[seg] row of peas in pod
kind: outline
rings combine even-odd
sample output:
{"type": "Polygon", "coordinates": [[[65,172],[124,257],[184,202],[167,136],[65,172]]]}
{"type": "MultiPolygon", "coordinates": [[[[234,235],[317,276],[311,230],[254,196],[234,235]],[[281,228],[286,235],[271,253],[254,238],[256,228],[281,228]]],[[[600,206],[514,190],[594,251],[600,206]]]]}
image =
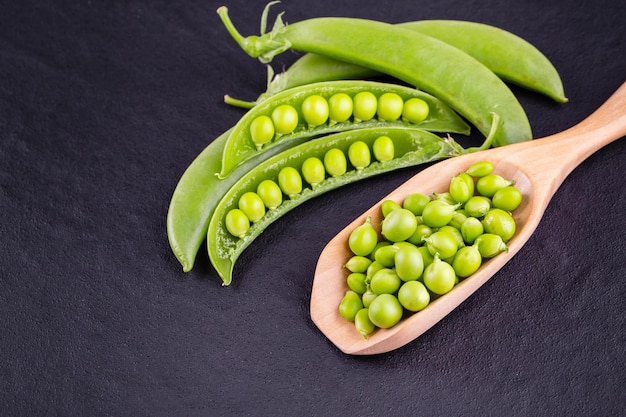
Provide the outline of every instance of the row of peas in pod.
{"type": "Polygon", "coordinates": [[[250,124],[250,137],[258,148],[283,135],[293,133],[300,125],[310,129],[327,123],[331,125],[348,121],[356,123],[368,121],[377,118],[382,121],[389,122],[400,120],[416,124],[421,122],[427,118],[429,113],[429,106],[425,101],[419,98],[410,98],[405,101],[400,95],[393,92],[382,93],[378,97],[371,91],[360,91],[353,96],[342,92],[334,94],[327,99],[320,94],[313,94],[307,97],[302,101],[299,111],[292,104],[282,104],[273,109],[270,115],[260,115],[252,120],[250,124]]]}
{"type": "Polygon", "coordinates": [[[371,165],[372,157],[377,161],[382,162],[389,161],[394,158],[395,148],[393,140],[388,136],[383,135],[375,139],[371,149],[364,141],[358,140],[349,145],[347,155],[340,149],[332,148],[327,151],[322,159],[312,156],[306,159],[302,164],[299,170],[291,166],[285,166],[279,171],[276,179],[264,179],[258,184],[256,192],[250,191],[241,195],[238,202],[238,207],[229,210],[225,218],[225,224],[229,233],[236,237],[243,237],[249,229],[251,223],[261,220],[268,210],[276,209],[283,201],[284,195],[290,198],[296,198],[307,184],[313,189],[328,177],[337,177],[345,174],[350,167],[359,170],[371,165]]]}
{"type": "Polygon", "coordinates": [[[379,233],[369,219],[350,233],[348,244],[353,255],[345,264],[348,288],[338,307],[340,313],[345,319],[355,323],[356,330],[366,337],[378,328],[391,328],[405,316],[424,309],[437,297],[443,296],[462,280],[476,272],[484,260],[491,258],[508,249],[506,243],[515,235],[516,225],[512,213],[522,203],[522,194],[513,182],[493,172],[493,163],[481,160],[451,179],[448,190],[430,195],[415,193],[407,196],[401,204],[391,200],[384,201],[381,206],[383,217],[379,233]]]}

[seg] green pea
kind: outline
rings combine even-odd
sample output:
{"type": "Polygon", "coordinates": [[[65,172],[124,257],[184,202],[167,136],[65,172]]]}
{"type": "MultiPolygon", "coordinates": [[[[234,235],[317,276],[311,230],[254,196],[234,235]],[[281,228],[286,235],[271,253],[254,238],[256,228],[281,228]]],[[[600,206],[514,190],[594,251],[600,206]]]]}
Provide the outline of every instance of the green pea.
{"type": "Polygon", "coordinates": [[[448,224],[449,225],[456,228],[457,229],[461,230],[461,228],[463,223],[468,217],[467,213],[462,209],[457,209],[453,215],[452,218],[448,224]]]}
{"type": "Polygon", "coordinates": [[[398,120],[401,117],[404,104],[403,100],[398,94],[387,92],[389,93],[384,93],[379,97],[377,106],[377,114],[379,119],[385,121],[389,122],[398,120]]]}
{"type": "Polygon", "coordinates": [[[347,121],[352,115],[353,111],[353,103],[352,99],[348,94],[344,93],[336,93],[330,97],[328,101],[329,107],[329,117],[332,123],[339,123],[347,121]]]}
{"type": "Polygon", "coordinates": [[[361,169],[366,167],[370,165],[371,159],[371,154],[370,150],[368,146],[365,142],[361,141],[355,141],[349,146],[348,153],[348,157],[352,165],[357,169],[361,169]]]}
{"type": "Polygon", "coordinates": [[[483,220],[483,225],[486,233],[500,235],[505,243],[509,241],[514,236],[516,229],[516,225],[515,221],[509,212],[496,208],[494,208],[486,214],[483,220]]]}
{"type": "Polygon", "coordinates": [[[392,269],[388,268],[383,268],[377,272],[373,275],[370,281],[370,288],[374,293],[378,295],[383,294],[395,294],[401,285],[401,281],[399,277],[396,272],[392,269]]]}
{"type": "Polygon", "coordinates": [[[325,168],[323,162],[319,158],[315,157],[309,157],[303,162],[302,167],[302,174],[306,182],[310,184],[313,188],[320,183],[325,179],[325,168]]]}
{"type": "Polygon", "coordinates": [[[508,248],[501,236],[493,234],[488,233],[484,233],[475,240],[475,246],[477,246],[482,258],[491,258],[495,256],[504,251],[508,251],[508,248]]]}
{"type": "Polygon", "coordinates": [[[272,140],[274,136],[275,132],[274,125],[270,117],[263,115],[257,117],[251,122],[250,127],[250,133],[252,140],[255,144],[258,150],[262,147],[262,145],[272,140]]]}
{"type": "Polygon", "coordinates": [[[479,268],[482,262],[482,258],[477,247],[471,246],[465,246],[456,253],[452,262],[452,266],[457,276],[463,278],[470,276],[479,268]]]}
{"type": "Polygon", "coordinates": [[[350,321],[354,321],[355,317],[359,310],[363,309],[363,304],[360,297],[355,291],[348,290],[342,299],[339,306],[339,312],[346,320],[350,321]]]}
{"type": "Polygon", "coordinates": [[[362,121],[367,121],[371,119],[376,115],[377,109],[378,101],[375,95],[370,92],[365,91],[357,93],[354,97],[353,102],[354,104],[353,111],[355,122],[362,121]]]}
{"type": "Polygon", "coordinates": [[[442,227],[437,230],[439,232],[446,232],[453,236],[455,239],[457,243],[457,247],[460,248],[466,245],[462,235],[461,231],[458,229],[448,225],[442,227]]]}
{"type": "Polygon", "coordinates": [[[434,256],[438,256],[442,259],[446,259],[455,255],[458,249],[457,239],[449,233],[445,231],[437,231],[424,240],[429,251],[434,256]]]}
{"type": "Polygon", "coordinates": [[[371,282],[371,278],[380,270],[385,268],[381,263],[377,261],[373,261],[368,268],[366,274],[366,279],[368,283],[371,282]]]}
{"type": "Polygon", "coordinates": [[[421,255],[423,260],[424,268],[425,268],[429,265],[434,261],[434,257],[430,252],[426,246],[419,246],[418,249],[421,255]]]}
{"type": "Polygon", "coordinates": [[[424,265],[421,254],[417,247],[413,245],[403,245],[395,254],[394,262],[397,275],[403,281],[413,281],[419,279],[423,273],[424,265]]]}
{"type": "Polygon", "coordinates": [[[260,182],[257,188],[257,193],[262,200],[263,200],[264,204],[268,209],[272,210],[278,207],[282,202],[282,191],[277,183],[272,180],[267,179],[260,182]]]}
{"type": "Polygon", "coordinates": [[[392,160],[395,156],[395,152],[393,140],[387,136],[380,136],[374,141],[373,145],[373,149],[374,157],[379,161],[383,162],[392,160]]]}
{"type": "Polygon", "coordinates": [[[354,255],[343,266],[351,272],[361,273],[365,273],[372,262],[373,261],[364,256],[354,255]]]}
{"type": "Polygon", "coordinates": [[[500,209],[511,212],[515,210],[521,203],[523,197],[521,191],[517,188],[513,186],[508,186],[498,190],[493,196],[492,199],[493,206],[500,209]]]}
{"type": "Polygon", "coordinates": [[[449,264],[439,259],[436,255],[433,262],[425,268],[424,272],[423,281],[427,288],[434,293],[440,295],[446,294],[448,292],[454,287],[456,280],[456,274],[453,267],[449,264]]]}
{"type": "Polygon", "coordinates": [[[293,198],[297,195],[302,191],[302,179],[299,172],[295,168],[287,166],[283,168],[279,171],[278,178],[278,182],[279,186],[283,192],[291,198],[293,198]]]}
{"type": "Polygon", "coordinates": [[[493,171],[494,167],[493,163],[489,161],[480,161],[471,165],[466,171],[466,173],[473,177],[481,177],[485,176],[489,174],[493,171]]]}
{"type": "Polygon", "coordinates": [[[237,209],[231,209],[226,215],[225,220],[225,224],[228,231],[232,235],[240,238],[243,237],[250,227],[250,223],[248,218],[242,210],[235,208],[237,209]]]}
{"type": "Polygon", "coordinates": [[[378,296],[378,295],[371,291],[372,290],[368,287],[366,291],[362,296],[362,300],[364,307],[368,308],[373,300],[378,296]]]}
{"type": "Polygon", "coordinates": [[[356,330],[366,339],[367,339],[369,335],[375,330],[375,326],[369,318],[369,309],[365,307],[357,312],[356,316],[354,321],[356,330]]]}
{"type": "Polygon", "coordinates": [[[287,104],[283,104],[276,107],[272,112],[271,118],[273,122],[276,133],[283,134],[288,134],[294,131],[298,125],[299,119],[298,113],[296,109],[292,106],[287,104]]]}
{"type": "Polygon", "coordinates": [[[411,98],[405,102],[402,113],[402,118],[407,121],[413,123],[417,124],[423,121],[428,117],[429,113],[429,107],[427,103],[423,100],[418,98],[411,98]]]}
{"type": "Polygon", "coordinates": [[[421,216],[424,208],[427,203],[431,201],[431,197],[427,195],[420,193],[413,193],[405,198],[403,202],[402,207],[411,211],[415,216],[421,216]]]}
{"type": "Polygon", "coordinates": [[[454,200],[459,203],[464,203],[471,198],[474,194],[474,180],[469,174],[465,173],[461,173],[451,179],[449,187],[449,193],[454,200]]]}
{"type": "Polygon", "coordinates": [[[396,201],[389,199],[385,199],[381,204],[381,209],[383,216],[384,217],[385,217],[392,211],[397,209],[402,208],[396,201]]]}
{"type": "Polygon", "coordinates": [[[380,328],[391,328],[401,320],[403,313],[403,307],[395,296],[391,294],[380,294],[373,300],[368,308],[368,316],[373,324],[380,328]]]}
{"type": "Polygon", "coordinates": [[[470,245],[474,243],[477,238],[484,233],[484,227],[481,221],[474,217],[468,217],[463,223],[461,229],[461,233],[465,242],[470,245]]]}
{"type": "Polygon", "coordinates": [[[424,224],[418,224],[414,233],[406,240],[415,245],[422,245],[425,238],[429,237],[433,233],[433,229],[431,227],[424,224]]]}
{"type": "Polygon", "coordinates": [[[253,192],[245,192],[240,198],[238,202],[238,206],[241,211],[246,215],[251,222],[256,222],[262,218],[265,214],[265,205],[262,199],[257,193],[253,192]]]}
{"type": "Polygon", "coordinates": [[[469,216],[474,217],[481,218],[486,215],[491,208],[491,201],[488,197],[482,196],[473,196],[464,204],[464,209],[469,216]]]}
{"type": "Polygon", "coordinates": [[[433,200],[425,205],[422,214],[422,218],[425,224],[434,228],[438,228],[447,225],[451,220],[456,210],[460,206],[456,205],[451,205],[442,200],[433,200]]]}
{"type": "Polygon", "coordinates": [[[416,312],[425,308],[430,302],[430,295],[427,289],[422,282],[416,281],[408,281],[401,286],[398,292],[398,300],[405,309],[412,312],[416,312]]]}
{"type": "Polygon", "coordinates": [[[489,174],[479,178],[476,183],[476,188],[479,193],[484,196],[488,197],[492,197],[498,190],[506,187],[512,185],[515,181],[508,180],[499,175],[495,174],[489,174]]]}
{"type": "Polygon", "coordinates": [[[304,119],[310,127],[318,126],[324,124],[328,120],[329,114],[329,105],[325,98],[316,94],[307,97],[302,104],[302,111],[304,119]]]}
{"type": "Polygon", "coordinates": [[[347,160],[345,155],[340,149],[336,148],[332,148],[325,153],[324,158],[324,164],[325,168],[329,175],[334,177],[342,175],[346,172],[347,168],[347,160]]]}
{"type": "Polygon", "coordinates": [[[406,240],[414,233],[417,227],[417,221],[413,213],[408,210],[400,208],[390,212],[385,218],[382,223],[382,235],[388,240],[392,242],[397,242],[406,240]]]}
{"type": "Polygon", "coordinates": [[[349,288],[353,291],[359,294],[363,294],[367,290],[366,275],[363,273],[358,273],[354,272],[349,274],[347,278],[347,283],[349,288]]]}
{"type": "Polygon", "coordinates": [[[368,217],[365,222],[354,229],[350,234],[348,241],[349,247],[355,255],[366,256],[372,252],[376,246],[378,239],[378,235],[371,223],[371,219],[368,217]]]}
{"type": "Polygon", "coordinates": [[[385,246],[387,246],[391,244],[390,242],[386,241],[383,240],[383,241],[377,243],[372,251],[368,256],[372,261],[375,261],[375,256],[377,251],[381,248],[385,246]]]}
{"type": "Polygon", "coordinates": [[[396,253],[399,249],[396,245],[389,245],[380,248],[376,252],[375,256],[375,260],[377,261],[386,268],[392,268],[394,265],[394,261],[396,253]]]}

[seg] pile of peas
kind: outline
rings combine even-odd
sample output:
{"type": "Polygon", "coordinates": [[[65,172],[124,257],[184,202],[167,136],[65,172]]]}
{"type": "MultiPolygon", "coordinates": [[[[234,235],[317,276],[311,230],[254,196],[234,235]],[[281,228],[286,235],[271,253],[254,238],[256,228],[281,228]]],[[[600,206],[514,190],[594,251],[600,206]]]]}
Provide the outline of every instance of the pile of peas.
{"type": "Polygon", "coordinates": [[[480,266],[483,260],[491,258],[508,249],[506,243],[515,235],[516,225],[511,213],[521,204],[522,194],[512,181],[493,173],[493,163],[481,160],[451,179],[448,190],[444,193],[429,195],[415,193],[405,198],[401,205],[391,200],[384,201],[381,206],[383,217],[380,233],[384,239],[379,242],[379,235],[369,218],[350,234],[348,244],[353,255],[344,266],[348,271],[347,282],[349,288],[339,304],[339,312],[346,319],[355,323],[356,328],[365,338],[377,328],[390,328],[399,322],[404,315],[422,310],[435,298],[448,293],[461,280],[473,274],[480,266]]]}
{"type": "Polygon", "coordinates": [[[234,208],[228,211],[225,218],[225,224],[229,233],[238,238],[244,237],[251,224],[262,219],[266,212],[277,208],[283,201],[284,195],[291,199],[296,198],[303,190],[305,182],[313,189],[328,177],[336,177],[345,174],[350,166],[357,170],[362,169],[370,165],[373,157],[380,162],[390,161],[394,158],[395,152],[393,140],[388,136],[379,136],[373,143],[371,150],[365,142],[358,140],[352,142],[348,148],[347,157],[341,149],[331,148],[324,155],[322,159],[312,156],[305,160],[299,170],[291,166],[285,166],[280,170],[276,179],[265,179],[258,184],[256,191],[248,191],[241,195],[238,201],[238,208],[234,208]]]}
{"type": "Polygon", "coordinates": [[[250,124],[250,134],[252,140],[259,149],[265,144],[283,135],[295,132],[299,125],[313,128],[328,123],[332,125],[352,120],[354,123],[369,121],[377,117],[380,121],[393,122],[401,119],[408,122],[417,124],[426,119],[429,113],[429,106],[425,101],[418,98],[410,98],[405,102],[400,95],[391,92],[383,93],[378,97],[370,91],[361,91],[352,97],[345,93],[335,93],[328,100],[317,93],[303,99],[299,113],[297,109],[290,104],[282,104],[273,109],[270,115],[261,115],[252,120],[250,124]]]}

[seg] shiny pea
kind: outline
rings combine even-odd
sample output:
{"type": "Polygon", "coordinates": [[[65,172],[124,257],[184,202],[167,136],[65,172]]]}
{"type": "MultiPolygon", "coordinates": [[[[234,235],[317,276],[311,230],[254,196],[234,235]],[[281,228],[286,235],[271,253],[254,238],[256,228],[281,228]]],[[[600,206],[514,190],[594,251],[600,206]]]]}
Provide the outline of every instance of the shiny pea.
{"type": "Polygon", "coordinates": [[[373,251],[377,244],[378,239],[378,235],[371,223],[371,219],[368,217],[365,222],[357,227],[351,232],[348,241],[348,245],[354,255],[367,256],[373,251]]]}
{"type": "Polygon", "coordinates": [[[412,312],[416,312],[425,308],[430,302],[430,295],[427,289],[422,282],[416,281],[408,281],[401,286],[398,292],[398,300],[405,309],[412,312]]]}
{"type": "Polygon", "coordinates": [[[302,172],[302,175],[307,183],[314,187],[321,183],[325,178],[326,171],[323,162],[319,158],[315,157],[308,157],[303,163],[301,168],[302,172]]]}
{"type": "Polygon", "coordinates": [[[399,95],[395,93],[388,92],[383,94],[378,98],[377,109],[377,115],[380,120],[387,121],[389,122],[398,120],[401,117],[404,104],[403,99],[399,95]]]}
{"type": "Polygon", "coordinates": [[[329,116],[331,123],[339,123],[347,121],[352,115],[353,111],[353,103],[352,99],[348,94],[342,93],[336,93],[331,96],[328,101],[329,107],[329,116]]]}
{"type": "Polygon", "coordinates": [[[466,173],[473,177],[481,177],[485,176],[489,174],[493,171],[494,167],[493,163],[489,161],[480,161],[471,165],[466,171],[466,173]]]}
{"type": "Polygon", "coordinates": [[[391,244],[390,242],[384,240],[377,243],[372,251],[368,256],[372,261],[375,261],[375,256],[377,251],[381,248],[385,246],[387,246],[391,244]]]}
{"type": "Polygon", "coordinates": [[[434,257],[430,252],[426,246],[419,246],[418,249],[422,257],[423,263],[425,268],[429,265],[434,261],[434,257]]]}
{"type": "Polygon", "coordinates": [[[510,213],[498,208],[494,208],[487,213],[483,219],[483,225],[486,233],[500,235],[505,243],[509,241],[514,236],[516,229],[516,223],[510,213]]]}
{"type": "Polygon", "coordinates": [[[493,196],[492,199],[493,206],[500,209],[511,212],[515,210],[521,204],[522,198],[522,194],[520,190],[514,186],[508,186],[498,190],[493,196]]]}
{"type": "Polygon", "coordinates": [[[385,268],[381,263],[377,261],[373,261],[368,268],[366,272],[366,279],[368,283],[371,282],[371,278],[380,270],[385,268]]]}
{"type": "Polygon", "coordinates": [[[265,214],[265,205],[262,199],[257,193],[253,192],[246,192],[239,198],[238,205],[239,209],[246,215],[251,222],[256,222],[262,218],[265,214]]]}
{"type": "Polygon", "coordinates": [[[477,246],[482,258],[491,258],[495,256],[504,251],[508,251],[508,247],[500,236],[495,234],[484,233],[475,240],[475,246],[477,246]]]}
{"type": "Polygon", "coordinates": [[[454,200],[459,203],[464,203],[471,198],[474,194],[474,180],[469,174],[465,173],[460,173],[452,178],[449,187],[449,193],[454,200]]]}
{"type": "Polygon", "coordinates": [[[345,294],[340,303],[339,308],[339,312],[346,320],[350,321],[354,321],[355,317],[359,310],[363,309],[363,304],[359,295],[355,292],[349,289],[345,294]]]}
{"type": "Polygon", "coordinates": [[[368,315],[372,323],[381,328],[389,328],[394,326],[401,320],[403,313],[403,307],[395,296],[391,294],[380,294],[373,300],[368,308],[368,315]]]}
{"type": "Polygon", "coordinates": [[[412,123],[416,124],[424,121],[428,117],[429,113],[429,107],[427,103],[423,100],[418,98],[411,98],[404,103],[402,114],[402,119],[412,123]]]}
{"type": "Polygon", "coordinates": [[[299,172],[295,168],[291,167],[284,167],[279,171],[278,178],[278,182],[279,186],[283,192],[291,198],[295,197],[298,194],[302,191],[302,179],[299,172]]]}
{"type": "Polygon", "coordinates": [[[252,141],[253,141],[259,150],[263,145],[272,140],[275,134],[275,130],[274,125],[271,118],[264,115],[262,115],[257,117],[251,122],[250,127],[250,133],[252,141]]]}
{"type": "Polygon", "coordinates": [[[457,276],[463,278],[470,276],[479,268],[482,262],[482,258],[477,247],[473,246],[465,246],[456,253],[452,262],[452,266],[457,276]]]}
{"type": "Polygon", "coordinates": [[[257,193],[262,200],[263,200],[264,204],[268,209],[272,210],[279,206],[282,202],[282,191],[277,183],[269,179],[261,181],[257,187],[257,193]]]}
{"type": "Polygon", "coordinates": [[[438,256],[442,259],[446,259],[454,256],[458,249],[457,239],[449,233],[445,231],[437,231],[427,238],[424,239],[427,248],[433,256],[438,256]]]}
{"type": "Polygon", "coordinates": [[[371,161],[371,154],[370,150],[368,146],[365,142],[359,140],[354,142],[349,146],[348,153],[348,157],[352,165],[357,169],[361,169],[366,167],[370,165],[371,161]]]}
{"type": "Polygon", "coordinates": [[[413,245],[403,245],[395,254],[394,262],[397,275],[403,281],[414,281],[419,279],[423,273],[424,265],[421,254],[417,247],[413,245]]]}
{"type": "Polygon", "coordinates": [[[468,217],[463,223],[461,227],[461,233],[466,244],[470,245],[474,243],[477,238],[484,233],[484,227],[481,221],[474,217],[468,217]]]}
{"type": "Polygon", "coordinates": [[[376,327],[369,318],[369,309],[365,307],[360,310],[357,313],[354,320],[356,330],[366,339],[367,339],[370,334],[374,331],[376,327]]]}
{"type": "Polygon", "coordinates": [[[382,162],[389,161],[393,159],[395,155],[395,149],[394,144],[391,138],[387,136],[380,136],[374,141],[373,146],[373,151],[375,159],[382,162]]]}
{"type": "Polygon", "coordinates": [[[363,294],[367,290],[366,275],[363,273],[358,273],[354,272],[349,274],[347,278],[347,283],[349,288],[353,291],[359,294],[363,294]]]}
{"type": "Polygon", "coordinates": [[[225,224],[228,231],[232,235],[240,238],[243,237],[248,230],[250,226],[250,222],[248,218],[242,210],[235,208],[237,209],[231,209],[226,215],[225,220],[225,224]]]}
{"type": "Polygon", "coordinates": [[[440,295],[448,293],[454,286],[457,280],[456,274],[453,267],[449,264],[441,260],[436,255],[433,262],[425,268],[423,276],[423,281],[427,288],[434,293],[440,295]]]}
{"type": "Polygon", "coordinates": [[[393,268],[395,261],[395,256],[399,249],[396,245],[389,245],[382,247],[376,251],[375,260],[377,261],[386,268],[393,268]]]}
{"type": "Polygon", "coordinates": [[[347,160],[345,155],[340,149],[336,148],[332,148],[325,153],[323,162],[325,168],[329,175],[334,177],[342,175],[346,172],[347,168],[347,160]]]}
{"type": "Polygon", "coordinates": [[[294,131],[298,125],[299,119],[298,113],[296,109],[292,106],[287,104],[283,104],[278,106],[272,111],[271,118],[273,122],[276,133],[281,134],[288,134],[294,131]]]}
{"type": "Polygon", "coordinates": [[[353,113],[355,122],[362,121],[367,121],[371,119],[376,115],[377,109],[378,101],[376,97],[372,92],[363,91],[356,94],[353,99],[353,113]]]}
{"type": "Polygon", "coordinates": [[[464,205],[464,210],[469,216],[474,217],[481,218],[486,215],[491,208],[491,201],[488,197],[482,196],[472,196],[464,205]]]}
{"type": "Polygon", "coordinates": [[[421,216],[425,205],[431,201],[431,197],[427,195],[420,193],[413,193],[405,198],[402,204],[402,207],[411,211],[415,216],[421,216]]]}
{"type": "Polygon", "coordinates": [[[329,105],[325,98],[319,95],[315,94],[305,98],[302,104],[302,112],[304,119],[311,128],[326,123],[329,117],[329,105]]]}
{"type": "Polygon", "coordinates": [[[417,221],[415,216],[408,210],[400,208],[390,212],[383,220],[381,230],[382,235],[388,240],[392,242],[397,242],[406,240],[414,233],[417,227],[417,221]]]}
{"type": "Polygon", "coordinates": [[[350,272],[365,273],[372,262],[373,261],[364,256],[354,255],[344,264],[344,267],[350,271],[350,272]]]}
{"type": "Polygon", "coordinates": [[[433,229],[431,227],[424,224],[418,224],[416,228],[414,233],[406,240],[415,245],[422,245],[425,238],[429,237],[433,233],[433,229]]]}
{"type": "Polygon", "coordinates": [[[449,225],[447,225],[438,229],[437,231],[442,232],[446,232],[448,233],[456,239],[458,249],[459,248],[465,246],[465,242],[463,238],[462,234],[460,230],[449,225]]]}
{"type": "Polygon", "coordinates": [[[374,293],[378,295],[383,294],[393,294],[397,292],[401,285],[401,281],[397,274],[393,269],[387,268],[383,268],[377,272],[373,275],[370,281],[370,288],[374,293]]]}
{"type": "Polygon", "coordinates": [[[462,209],[457,209],[453,215],[452,218],[448,224],[449,225],[458,229],[461,230],[462,225],[463,223],[468,217],[467,213],[462,209]]]}
{"type": "Polygon", "coordinates": [[[366,291],[362,296],[362,302],[365,308],[369,307],[371,303],[377,296],[374,292],[373,293],[369,287],[366,291]]]}
{"type": "Polygon", "coordinates": [[[385,199],[381,204],[381,209],[383,216],[384,217],[385,217],[392,211],[403,207],[395,201],[390,199],[385,199]]]}
{"type": "Polygon", "coordinates": [[[498,190],[506,187],[512,185],[515,181],[508,180],[497,174],[489,174],[479,178],[476,183],[476,190],[482,195],[488,197],[493,197],[498,190]]]}
{"type": "Polygon", "coordinates": [[[451,220],[458,206],[459,205],[451,205],[447,202],[442,200],[433,200],[425,205],[422,214],[422,218],[425,224],[434,228],[438,228],[447,225],[451,220]]]}

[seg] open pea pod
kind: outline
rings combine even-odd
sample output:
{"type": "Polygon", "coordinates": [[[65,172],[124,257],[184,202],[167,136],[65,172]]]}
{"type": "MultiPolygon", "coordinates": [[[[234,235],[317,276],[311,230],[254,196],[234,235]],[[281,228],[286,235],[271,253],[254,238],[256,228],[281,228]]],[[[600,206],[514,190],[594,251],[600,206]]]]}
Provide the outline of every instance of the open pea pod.
{"type": "Polygon", "coordinates": [[[414,88],[392,84],[368,81],[348,81],[342,80],[306,85],[287,90],[277,94],[259,104],[246,113],[234,127],[224,147],[221,170],[219,174],[220,179],[228,176],[238,165],[275,146],[288,147],[290,142],[294,144],[322,135],[355,129],[389,126],[416,127],[427,131],[455,133],[467,135],[470,131],[469,125],[447,105],[437,98],[414,88]],[[353,102],[355,112],[344,121],[332,120],[333,106],[329,101],[335,94],[344,93],[352,99],[361,92],[372,93],[378,100],[383,94],[392,93],[400,97],[405,104],[411,99],[418,99],[426,103],[428,111],[426,116],[422,121],[400,116],[394,119],[384,118],[377,113],[366,120],[360,119],[355,115],[359,105],[353,102]],[[322,97],[325,102],[327,114],[321,109],[323,123],[312,125],[307,122],[307,111],[302,109],[306,100],[314,96],[322,97]],[[287,133],[276,133],[276,127],[281,121],[272,118],[274,111],[280,106],[289,106],[292,116],[289,122],[296,120],[287,133]],[[265,136],[262,144],[254,135],[265,136]],[[259,121],[266,121],[266,126],[259,126],[259,121]]]}
{"type": "MultiPolygon", "coordinates": [[[[475,149],[464,149],[449,137],[444,139],[432,133],[417,128],[397,127],[374,127],[364,129],[348,131],[325,136],[299,145],[284,151],[264,161],[244,175],[233,185],[218,204],[209,224],[207,239],[210,260],[223,281],[223,285],[229,285],[232,280],[233,269],[236,261],[241,254],[267,226],[289,211],[312,198],[343,185],[397,169],[451,157],[473,151],[475,149]],[[267,210],[259,220],[250,224],[249,228],[239,237],[231,234],[226,223],[227,215],[233,210],[238,209],[241,196],[250,192],[256,193],[259,183],[268,179],[278,183],[279,173],[286,167],[291,167],[300,173],[304,162],[311,157],[315,157],[322,161],[329,150],[340,150],[348,160],[345,173],[334,176],[328,174],[328,166],[323,180],[314,186],[308,186],[304,180],[301,192],[295,194],[283,191],[283,200],[277,207],[267,210]],[[389,160],[376,160],[357,169],[349,161],[349,148],[353,143],[358,141],[367,145],[375,156],[374,144],[381,137],[388,137],[393,144],[393,158],[389,160]]],[[[489,136],[480,149],[489,147],[492,140],[489,136]]]]}

